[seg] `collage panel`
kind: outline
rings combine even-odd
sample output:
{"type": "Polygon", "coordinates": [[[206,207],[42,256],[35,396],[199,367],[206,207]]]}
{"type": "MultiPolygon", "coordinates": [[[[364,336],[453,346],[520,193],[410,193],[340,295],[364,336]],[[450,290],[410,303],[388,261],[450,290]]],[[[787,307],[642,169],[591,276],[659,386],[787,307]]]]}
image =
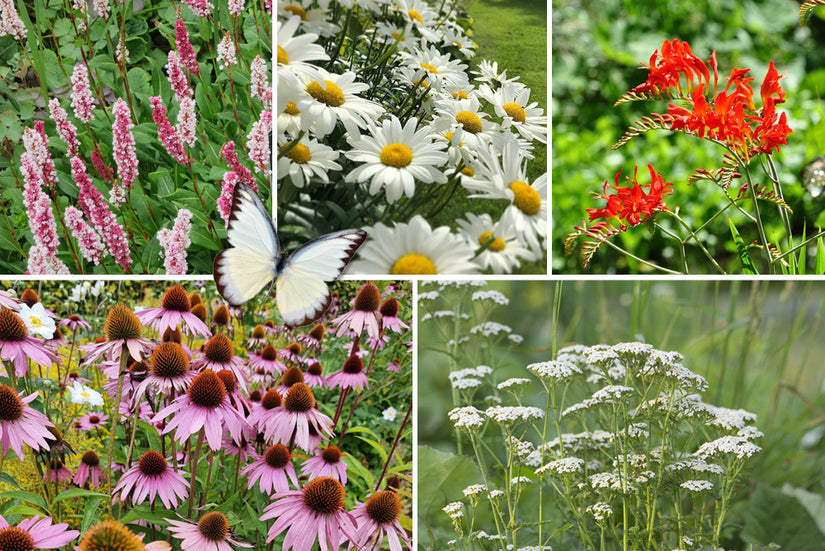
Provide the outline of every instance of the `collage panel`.
{"type": "Polygon", "coordinates": [[[409,281],[344,281],[331,285],[331,304],[321,319],[300,328],[284,325],[273,300],[263,297],[250,301],[244,309],[227,306],[211,280],[16,280],[3,282],[0,292],[0,473],[0,546],[3,550],[78,549],[83,551],[251,549],[348,549],[411,548],[413,419],[412,412],[412,289],[409,281]]]}
{"type": "Polygon", "coordinates": [[[601,2],[552,2],[553,130],[553,274],[762,274],[795,275],[825,273],[825,247],[823,243],[823,151],[825,131],[822,94],[824,18],[821,3],[778,0],[673,2],[612,0],[601,2]]]}
{"type": "Polygon", "coordinates": [[[279,3],[276,26],[277,54],[277,129],[278,231],[287,251],[313,238],[344,230],[363,229],[369,236],[348,269],[348,274],[390,275],[547,274],[547,180],[547,2],[538,0],[507,3],[494,0],[360,0],[353,2],[299,0],[279,3]]]}
{"type": "Polygon", "coordinates": [[[271,204],[272,8],[265,0],[220,2],[156,0],[113,1],[109,0],[39,0],[32,2],[3,1],[0,13],[0,254],[0,274],[211,274],[213,258],[224,246],[234,187],[249,186],[267,206],[271,204]]]}
{"type": "Polygon", "coordinates": [[[823,453],[825,449],[825,372],[823,343],[824,281],[661,281],[576,280],[436,282],[418,284],[418,388],[418,417],[417,496],[418,549],[706,550],[822,549],[823,453]]]}

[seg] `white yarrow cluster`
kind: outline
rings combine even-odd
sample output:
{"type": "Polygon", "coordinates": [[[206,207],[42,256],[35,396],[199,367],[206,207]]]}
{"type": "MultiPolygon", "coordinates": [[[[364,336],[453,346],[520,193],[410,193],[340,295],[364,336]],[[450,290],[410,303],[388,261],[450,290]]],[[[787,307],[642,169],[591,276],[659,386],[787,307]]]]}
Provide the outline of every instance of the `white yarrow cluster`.
{"type": "Polygon", "coordinates": [[[544,411],[539,408],[531,406],[492,406],[483,412],[492,420],[501,424],[508,424],[519,420],[526,421],[544,418],[544,411]]]}
{"type": "Polygon", "coordinates": [[[576,457],[567,457],[552,461],[544,465],[535,471],[539,475],[543,474],[549,471],[557,475],[574,474],[582,472],[585,461],[576,457]]]}
{"type": "Polygon", "coordinates": [[[578,375],[582,375],[582,370],[573,363],[565,360],[556,360],[528,364],[527,369],[538,377],[544,380],[556,383],[568,380],[578,375]]]}
{"type": "Polygon", "coordinates": [[[720,454],[727,454],[736,455],[738,459],[748,458],[761,451],[761,447],[754,444],[744,437],[733,436],[727,435],[706,443],[702,444],[695,455],[703,459],[710,457],[714,457],[720,454]]]}
{"type": "Polygon", "coordinates": [[[482,484],[474,484],[465,488],[463,491],[464,496],[467,497],[476,496],[486,492],[487,490],[486,486],[482,484]]]}
{"type": "Polygon", "coordinates": [[[505,306],[509,304],[509,299],[502,293],[498,291],[492,290],[488,290],[484,291],[477,291],[472,294],[472,301],[482,301],[489,300],[497,304],[505,306]]]}
{"type": "Polygon", "coordinates": [[[455,408],[449,412],[449,418],[453,423],[456,428],[474,429],[483,426],[484,422],[483,412],[471,406],[466,406],[464,407],[455,408]]]}
{"type": "Polygon", "coordinates": [[[532,381],[530,379],[522,378],[510,378],[498,384],[497,387],[499,390],[503,390],[510,389],[514,387],[518,388],[527,385],[532,381]]]}
{"type": "Polygon", "coordinates": [[[612,515],[613,512],[611,507],[606,503],[601,501],[587,507],[586,510],[587,513],[593,516],[597,523],[601,523],[602,522],[612,515]]]}
{"type": "Polygon", "coordinates": [[[452,502],[444,506],[442,510],[452,519],[455,520],[459,519],[463,517],[463,504],[460,502],[452,502]]]}
{"type": "Polygon", "coordinates": [[[689,480],[680,484],[680,487],[695,493],[700,493],[705,491],[709,491],[713,489],[713,483],[705,480],[689,480]]]}

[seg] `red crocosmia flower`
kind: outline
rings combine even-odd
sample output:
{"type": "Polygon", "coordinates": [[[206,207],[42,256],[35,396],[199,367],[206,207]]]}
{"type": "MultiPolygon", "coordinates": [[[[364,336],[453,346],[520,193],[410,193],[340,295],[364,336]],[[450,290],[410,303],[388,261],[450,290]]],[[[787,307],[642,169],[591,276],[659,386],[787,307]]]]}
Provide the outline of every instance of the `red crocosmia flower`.
{"type": "Polygon", "coordinates": [[[650,184],[640,185],[637,179],[637,166],[633,178],[627,178],[632,187],[620,187],[619,182],[621,171],[616,174],[614,186],[610,186],[606,180],[603,186],[603,194],[593,193],[594,197],[607,200],[607,207],[600,209],[587,209],[590,221],[602,218],[608,220],[613,219],[618,221],[622,225],[636,226],[656,212],[668,210],[662,198],[672,193],[672,184],[664,182],[662,175],[655,172],[652,165],[647,165],[652,179],[650,184]],[[616,193],[608,194],[608,188],[612,188],[616,193]],[[647,187],[647,192],[643,189],[647,187]]]}

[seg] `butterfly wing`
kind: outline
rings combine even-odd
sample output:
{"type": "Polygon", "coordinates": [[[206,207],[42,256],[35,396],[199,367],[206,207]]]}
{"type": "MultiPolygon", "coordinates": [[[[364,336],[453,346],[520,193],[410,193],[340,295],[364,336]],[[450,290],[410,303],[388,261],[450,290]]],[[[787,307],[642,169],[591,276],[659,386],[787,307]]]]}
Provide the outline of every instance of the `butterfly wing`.
{"type": "Polygon", "coordinates": [[[280,248],[276,232],[271,218],[255,192],[247,185],[239,184],[235,187],[227,232],[227,238],[231,246],[217,255],[214,262],[213,275],[218,291],[229,304],[237,306],[257,295],[274,278],[276,265],[280,252],[280,248]]]}
{"type": "Polygon", "coordinates": [[[279,311],[286,325],[297,326],[308,324],[320,318],[329,306],[331,299],[329,290],[326,283],[337,280],[357,250],[363,243],[367,236],[366,231],[349,229],[333,233],[316,238],[303,245],[290,255],[276,281],[276,299],[279,311]]]}

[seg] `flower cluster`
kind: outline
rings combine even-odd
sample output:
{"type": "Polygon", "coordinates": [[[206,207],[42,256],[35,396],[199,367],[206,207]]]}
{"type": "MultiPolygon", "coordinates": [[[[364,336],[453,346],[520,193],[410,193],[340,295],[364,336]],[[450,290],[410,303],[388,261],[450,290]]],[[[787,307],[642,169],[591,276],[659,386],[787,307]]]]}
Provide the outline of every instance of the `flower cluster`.
{"type": "Polygon", "coordinates": [[[333,9],[303,1],[281,8],[277,25],[278,113],[277,125],[279,200],[286,221],[305,225],[310,206],[317,220],[326,200],[336,205],[333,212],[347,212],[348,220],[336,215],[337,224],[348,227],[368,221],[369,238],[350,267],[350,273],[415,274],[510,273],[526,262],[541,260],[545,250],[547,208],[546,174],[531,178],[526,171],[536,143],[547,143],[546,119],[543,108],[530,99],[531,90],[493,62],[474,60],[475,46],[462,26],[454,3],[439,5],[422,0],[373,0],[333,9]],[[470,212],[452,226],[432,227],[432,218],[452,195],[472,201],[487,211],[480,215],[470,212]],[[359,20],[357,35],[346,23],[359,20]]]}

